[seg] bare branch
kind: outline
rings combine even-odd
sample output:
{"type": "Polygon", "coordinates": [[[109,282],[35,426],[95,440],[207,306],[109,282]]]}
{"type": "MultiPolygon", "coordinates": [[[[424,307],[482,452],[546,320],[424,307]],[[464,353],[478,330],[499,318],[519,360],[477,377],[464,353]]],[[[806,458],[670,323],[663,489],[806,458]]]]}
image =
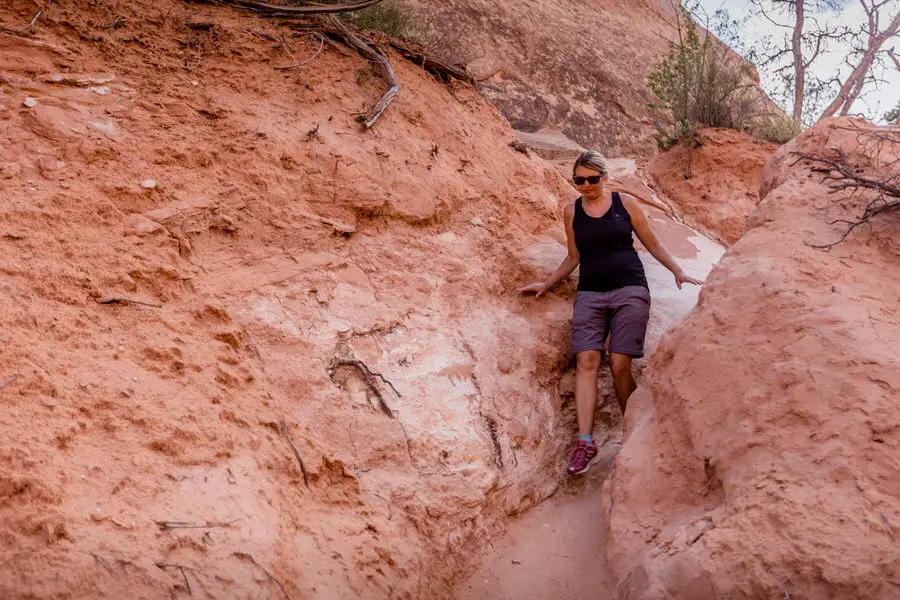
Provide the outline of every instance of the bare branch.
{"type": "Polygon", "coordinates": [[[900,29],[900,10],[895,14],[889,26],[882,32],[878,33],[877,26],[877,8],[884,4],[877,4],[873,2],[872,7],[867,6],[864,0],[859,1],[868,15],[870,27],[868,43],[861,59],[846,79],[837,95],[829,106],[824,110],[819,119],[833,116],[845,108],[849,111],[849,106],[858,94],[862,86],[860,82],[870,69],[876,55],[880,50],[885,41],[896,35],[900,29]]]}
{"type": "Polygon", "coordinates": [[[0,31],[16,35],[19,35],[23,33],[33,26],[40,16],[43,14],[43,10],[38,11],[30,22],[21,28],[17,29],[12,29],[4,27],[0,27],[0,31]]]}
{"type": "Polygon", "coordinates": [[[363,0],[355,2],[342,3],[327,5],[293,6],[279,5],[251,0],[191,0],[195,2],[223,4],[235,6],[255,11],[271,16],[285,17],[296,16],[303,16],[317,14],[331,14],[358,11],[378,4],[381,0],[363,0]]]}
{"type": "Polygon", "coordinates": [[[329,23],[338,30],[347,43],[356,48],[359,52],[368,57],[378,64],[383,77],[390,87],[383,95],[380,101],[361,118],[367,129],[371,128],[388,107],[401,88],[400,84],[397,80],[389,61],[381,52],[377,51],[358,37],[344,22],[334,15],[328,15],[329,23]]]}
{"type": "Polygon", "coordinates": [[[860,147],[855,151],[855,155],[869,157],[874,168],[866,171],[875,175],[865,174],[853,166],[842,149],[838,147],[830,148],[838,157],[830,158],[798,152],[793,153],[798,157],[794,164],[804,159],[812,163],[812,171],[823,174],[831,194],[842,192],[842,199],[854,198],[860,193],[865,193],[866,198],[861,212],[854,218],[841,218],[829,221],[829,225],[839,224],[847,226],[839,239],[832,243],[812,246],[818,248],[829,249],[843,242],[854,231],[862,225],[870,226],[873,218],[887,212],[900,211],[900,158],[895,158],[885,165],[881,161],[882,156],[896,156],[896,148],[900,146],[900,129],[874,126],[862,127],[855,126],[843,128],[856,133],[860,147]]]}
{"type": "Polygon", "coordinates": [[[289,65],[281,66],[276,66],[273,68],[280,70],[285,70],[295,68],[309,63],[317,57],[318,57],[324,48],[325,38],[322,34],[316,32],[312,32],[319,36],[320,45],[318,49],[311,57],[300,62],[289,65]]]}
{"type": "Polygon", "coordinates": [[[894,51],[892,47],[887,53],[894,63],[898,71],[900,71],[900,60],[894,53],[894,51]]]}

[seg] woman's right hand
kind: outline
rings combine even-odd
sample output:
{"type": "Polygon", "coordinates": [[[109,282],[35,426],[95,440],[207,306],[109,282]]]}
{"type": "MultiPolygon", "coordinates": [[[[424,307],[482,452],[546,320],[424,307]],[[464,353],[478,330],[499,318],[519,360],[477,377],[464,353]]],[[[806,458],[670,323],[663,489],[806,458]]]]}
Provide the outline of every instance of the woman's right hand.
{"type": "Polygon", "coordinates": [[[536,294],[536,297],[540,297],[546,293],[547,291],[545,282],[536,282],[525,286],[518,289],[518,292],[524,294],[532,293],[536,294]]]}

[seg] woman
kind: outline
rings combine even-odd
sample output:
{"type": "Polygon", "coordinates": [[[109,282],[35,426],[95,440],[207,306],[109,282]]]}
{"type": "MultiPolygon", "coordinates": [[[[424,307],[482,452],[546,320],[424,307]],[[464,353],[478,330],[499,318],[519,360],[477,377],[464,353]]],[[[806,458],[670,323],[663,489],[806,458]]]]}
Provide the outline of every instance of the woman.
{"type": "Polygon", "coordinates": [[[578,156],[573,171],[573,182],[582,196],[566,207],[564,216],[568,255],[546,281],[531,284],[520,289],[521,293],[535,293],[539,298],[569,275],[580,265],[579,281],[574,306],[572,328],[572,345],[576,360],[575,400],[579,434],[567,471],[574,476],[587,472],[599,453],[592,435],[594,414],[597,402],[597,377],[605,337],[609,335],[609,363],[617,400],[624,415],[629,397],[636,387],[631,369],[633,357],[642,357],[650,306],[649,290],[642,263],[633,245],[632,231],[655,258],[673,273],[679,290],[684,282],[699,285],[703,282],[685,274],[654,234],[637,200],[641,195],[610,179],[605,158],[599,152],[589,150],[578,156]]]}

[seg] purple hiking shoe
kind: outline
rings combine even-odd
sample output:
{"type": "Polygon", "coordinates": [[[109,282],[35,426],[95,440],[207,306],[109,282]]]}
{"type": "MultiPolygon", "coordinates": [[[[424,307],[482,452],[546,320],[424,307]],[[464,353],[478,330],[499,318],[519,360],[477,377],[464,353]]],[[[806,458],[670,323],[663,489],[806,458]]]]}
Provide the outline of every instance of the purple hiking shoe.
{"type": "Polygon", "coordinates": [[[590,468],[598,455],[598,449],[595,442],[591,440],[590,444],[583,440],[578,440],[567,468],[568,475],[580,475],[587,472],[590,468]]]}

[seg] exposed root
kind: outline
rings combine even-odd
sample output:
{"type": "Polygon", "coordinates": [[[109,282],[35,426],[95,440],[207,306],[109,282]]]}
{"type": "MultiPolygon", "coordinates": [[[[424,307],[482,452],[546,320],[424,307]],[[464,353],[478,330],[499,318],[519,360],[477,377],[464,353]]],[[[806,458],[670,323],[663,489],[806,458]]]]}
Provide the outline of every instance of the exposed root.
{"type": "Polygon", "coordinates": [[[269,17],[287,17],[306,16],[320,14],[328,14],[357,11],[373,6],[381,2],[383,0],[365,0],[327,5],[309,3],[309,6],[293,6],[279,5],[249,0],[192,0],[196,2],[228,5],[254,11],[269,17]]]}
{"type": "Polygon", "coordinates": [[[377,63],[382,76],[390,87],[383,95],[380,101],[360,119],[367,128],[371,128],[384,112],[399,92],[401,87],[388,60],[384,55],[358,36],[340,19],[333,14],[328,16],[328,23],[336,29],[347,44],[352,46],[365,56],[377,63]]]}

